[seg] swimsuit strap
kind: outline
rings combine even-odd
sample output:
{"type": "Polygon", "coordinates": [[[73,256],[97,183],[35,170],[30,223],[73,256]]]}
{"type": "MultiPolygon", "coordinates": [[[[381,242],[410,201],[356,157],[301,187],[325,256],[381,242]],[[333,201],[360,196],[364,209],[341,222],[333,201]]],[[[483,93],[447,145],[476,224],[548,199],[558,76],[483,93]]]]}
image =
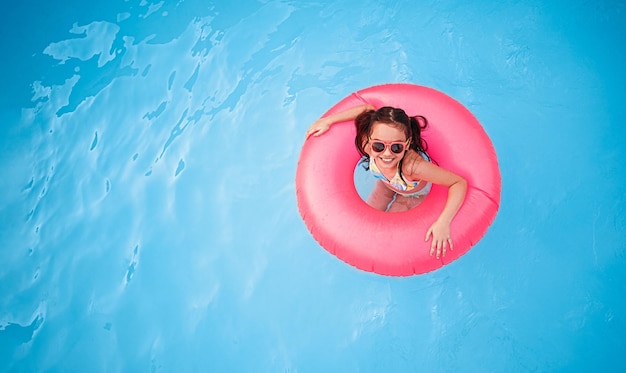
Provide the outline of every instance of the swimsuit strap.
{"type": "Polygon", "coordinates": [[[374,177],[381,180],[386,183],[390,185],[395,189],[399,191],[408,191],[416,187],[419,183],[419,181],[415,182],[408,182],[401,176],[399,168],[399,163],[394,177],[390,180],[385,177],[376,164],[374,158],[370,157],[369,167],[374,177]]]}

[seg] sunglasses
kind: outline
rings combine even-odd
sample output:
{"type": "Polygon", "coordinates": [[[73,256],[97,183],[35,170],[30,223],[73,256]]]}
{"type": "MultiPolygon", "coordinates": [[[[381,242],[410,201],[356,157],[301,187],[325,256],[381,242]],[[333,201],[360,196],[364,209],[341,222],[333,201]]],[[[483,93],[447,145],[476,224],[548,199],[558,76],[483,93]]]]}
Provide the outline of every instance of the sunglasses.
{"type": "Polygon", "coordinates": [[[397,142],[392,142],[372,141],[371,138],[368,138],[371,144],[372,150],[377,153],[384,152],[388,145],[391,151],[391,152],[395,154],[399,154],[403,152],[408,144],[408,139],[404,142],[401,141],[397,142]]]}

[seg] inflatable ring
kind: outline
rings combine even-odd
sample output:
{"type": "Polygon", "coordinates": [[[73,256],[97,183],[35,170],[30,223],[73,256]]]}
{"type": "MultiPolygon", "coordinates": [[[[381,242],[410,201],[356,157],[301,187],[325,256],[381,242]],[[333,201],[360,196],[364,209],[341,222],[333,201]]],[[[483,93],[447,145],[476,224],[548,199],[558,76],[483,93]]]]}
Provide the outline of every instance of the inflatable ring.
{"type": "Polygon", "coordinates": [[[336,257],[360,269],[384,275],[405,276],[430,272],[459,258],[483,237],[496,215],[500,203],[501,179],[494,147],[477,119],[459,102],[434,89],[410,84],[386,84],[361,90],[343,99],[328,111],[324,116],[366,103],[375,107],[390,106],[402,108],[411,116],[424,115],[430,123],[421,135],[427,140],[429,153],[439,165],[460,175],[469,182],[466,197],[451,225],[451,230],[454,249],[438,259],[430,254],[430,242],[424,242],[426,231],[441,213],[447,198],[447,188],[435,184],[422,204],[408,211],[391,213],[377,210],[366,204],[358,194],[354,182],[354,170],[361,157],[354,145],[355,129],[353,121],[334,124],[328,132],[318,137],[311,136],[304,143],[298,163],[296,175],[296,188],[298,208],[307,227],[317,242],[336,257]]]}

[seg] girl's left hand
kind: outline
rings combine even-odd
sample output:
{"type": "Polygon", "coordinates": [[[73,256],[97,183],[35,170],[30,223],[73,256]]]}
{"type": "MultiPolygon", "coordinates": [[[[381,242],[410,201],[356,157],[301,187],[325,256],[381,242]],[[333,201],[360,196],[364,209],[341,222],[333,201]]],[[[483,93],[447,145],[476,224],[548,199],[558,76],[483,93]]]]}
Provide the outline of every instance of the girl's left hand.
{"type": "Polygon", "coordinates": [[[428,241],[432,235],[432,239],[430,253],[431,256],[436,253],[436,258],[439,259],[441,255],[445,257],[447,248],[449,245],[450,250],[453,250],[453,244],[450,235],[450,225],[446,223],[435,221],[428,230],[426,234],[425,241],[428,241]]]}

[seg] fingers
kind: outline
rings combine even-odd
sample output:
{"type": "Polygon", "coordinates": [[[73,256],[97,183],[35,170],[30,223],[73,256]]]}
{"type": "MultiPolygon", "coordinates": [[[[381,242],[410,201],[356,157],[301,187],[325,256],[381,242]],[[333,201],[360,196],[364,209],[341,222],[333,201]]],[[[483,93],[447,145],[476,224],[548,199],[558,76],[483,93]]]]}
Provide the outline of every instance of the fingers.
{"type": "MultiPolygon", "coordinates": [[[[453,250],[453,244],[451,238],[443,239],[433,239],[430,249],[430,256],[435,255],[438,260],[441,257],[445,257],[448,249],[453,250]]],[[[427,236],[428,238],[428,233],[427,236]]]]}
{"type": "Polygon", "coordinates": [[[442,249],[442,256],[446,257],[445,256],[446,254],[446,250],[448,245],[449,239],[448,240],[444,240],[442,243],[443,248],[442,249]]]}
{"type": "Polygon", "coordinates": [[[445,256],[446,255],[447,241],[445,240],[438,240],[437,243],[436,253],[436,257],[438,260],[441,256],[445,256]]]}
{"type": "MultiPolygon", "coordinates": [[[[435,252],[436,247],[436,243],[434,239],[433,240],[431,244],[430,253],[429,255],[432,256],[435,252]]],[[[432,229],[429,229],[426,234],[425,239],[425,241],[428,241],[430,237],[431,235],[432,237],[432,229]]]]}
{"type": "Polygon", "coordinates": [[[436,258],[439,259],[441,255],[443,248],[443,251],[445,254],[444,241],[439,240],[437,241],[436,252],[436,258]]]}
{"type": "Polygon", "coordinates": [[[435,236],[433,232],[433,227],[429,228],[426,234],[425,241],[429,241],[427,240],[432,237],[432,240],[430,248],[430,256],[433,256],[436,252],[436,257],[439,258],[441,247],[440,245],[441,243],[435,236]]]}
{"type": "Polygon", "coordinates": [[[327,131],[324,129],[319,128],[315,128],[311,127],[313,128],[309,128],[306,133],[306,137],[307,139],[312,135],[317,137],[318,136],[319,136],[325,132],[327,131]]]}
{"type": "Polygon", "coordinates": [[[306,138],[309,138],[313,133],[318,132],[318,129],[310,128],[309,128],[306,133],[306,138]]]}

